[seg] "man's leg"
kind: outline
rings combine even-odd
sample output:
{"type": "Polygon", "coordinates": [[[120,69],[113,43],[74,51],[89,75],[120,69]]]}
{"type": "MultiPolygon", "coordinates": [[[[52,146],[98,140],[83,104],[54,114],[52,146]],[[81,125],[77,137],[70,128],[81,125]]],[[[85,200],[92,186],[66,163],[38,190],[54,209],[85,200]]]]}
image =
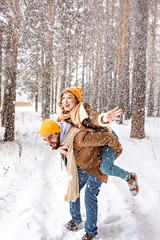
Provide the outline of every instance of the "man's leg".
{"type": "MultiPolygon", "coordinates": [[[[80,197],[75,201],[77,202],[70,202],[70,213],[72,217],[72,221],[75,223],[80,224],[78,223],[82,222],[80,207],[80,197]]],[[[89,173],[87,173],[80,168],[78,166],[78,172],[79,186],[79,190],[80,192],[82,188],[83,188],[87,181],[89,175],[87,174],[89,173]]]]}
{"type": "Polygon", "coordinates": [[[85,192],[85,200],[86,214],[85,231],[86,232],[90,234],[92,236],[96,236],[97,234],[97,224],[98,206],[97,197],[99,193],[102,182],[96,178],[89,174],[88,181],[87,179],[87,184],[85,192]]]}

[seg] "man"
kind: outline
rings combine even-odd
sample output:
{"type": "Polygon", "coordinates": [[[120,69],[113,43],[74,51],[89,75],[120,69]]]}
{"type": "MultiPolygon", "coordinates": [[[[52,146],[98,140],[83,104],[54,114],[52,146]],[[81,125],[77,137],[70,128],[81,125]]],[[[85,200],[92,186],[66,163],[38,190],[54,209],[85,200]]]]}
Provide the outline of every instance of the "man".
{"type": "Polygon", "coordinates": [[[86,234],[82,238],[82,240],[90,240],[94,238],[97,234],[97,222],[98,208],[97,199],[100,189],[102,182],[107,182],[108,176],[102,173],[100,169],[100,164],[102,152],[102,146],[107,145],[111,147],[115,152],[117,157],[122,153],[122,147],[120,143],[117,138],[107,131],[83,131],[79,129],[72,126],[69,123],[61,122],[57,124],[56,122],[50,119],[43,120],[40,130],[40,136],[53,148],[51,149],[56,149],[65,155],[67,155],[67,170],[69,178],[68,185],[68,190],[65,196],[65,200],[70,202],[70,212],[72,219],[66,224],[66,228],[71,231],[78,230],[82,221],[80,210],[80,198],[79,193],[86,183],[85,197],[86,217],[85,226],[85,230],[86,234]]]}

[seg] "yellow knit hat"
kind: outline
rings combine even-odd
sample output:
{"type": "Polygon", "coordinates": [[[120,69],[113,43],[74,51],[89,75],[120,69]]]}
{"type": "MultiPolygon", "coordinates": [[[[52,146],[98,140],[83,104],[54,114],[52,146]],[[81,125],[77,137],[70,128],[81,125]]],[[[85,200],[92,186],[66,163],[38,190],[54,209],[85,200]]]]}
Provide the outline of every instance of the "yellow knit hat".
{"type": "Polygon", "coordinates": [[[69,91],[73,93],[77,98],[79,101],[80,102],[81,102],[81,98],[82,88],[80,87],[74,87],[76,88],[72,87],[74,88],[68,88],[64,89],[62,93],[66,92],[64,91],[69,91]]]}
{"type": "Polygon", "coordinates": [[[60,128],[58,124],[54,121],[51,119],[46,119],[42,122],[40,130],[40,136],[45,136],[43,135],[54,133],[58,133],[60,132],[60,128]]]}

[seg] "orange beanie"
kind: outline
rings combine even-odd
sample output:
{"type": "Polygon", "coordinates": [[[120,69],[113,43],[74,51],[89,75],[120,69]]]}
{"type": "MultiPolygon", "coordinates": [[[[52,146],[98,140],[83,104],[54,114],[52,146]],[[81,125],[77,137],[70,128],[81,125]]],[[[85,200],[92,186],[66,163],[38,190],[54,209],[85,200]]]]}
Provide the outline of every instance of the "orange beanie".
{"type": "Polygon", "coordinates": [[[42,122],[40,130],[40,135],[41,137],[47,134],[55,133],[59,133],[60,132],[60,128],[58,124],[54,121],[51,119],[46,119],[42,122]]]}
{"type": "Polygon", "coordinates": [[[65,91],[69,91],[75,95],[79,101],[80,102],[81,102],[81,98],[82,88],[80,87],[74,87],[76,88],[72,87],[74,88],[67,88],[62,91],[63,94],[65,91]]]}

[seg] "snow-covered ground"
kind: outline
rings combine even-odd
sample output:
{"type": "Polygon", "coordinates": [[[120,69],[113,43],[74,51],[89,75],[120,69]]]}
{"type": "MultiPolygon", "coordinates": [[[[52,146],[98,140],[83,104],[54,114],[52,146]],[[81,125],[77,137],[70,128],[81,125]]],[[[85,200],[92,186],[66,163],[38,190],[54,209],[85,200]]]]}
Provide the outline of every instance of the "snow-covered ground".
{"type": "MultiPolygon", "coordinates": [[[[61,161],[59,153],[52,151],[45,144],[39,136],[39,128],[41,124],[40,113],[35,113],[33,109],[29,107],[24,108],[16,107],[15,142],[2,142],[4,129],[0,127],[0,240],[72,240],[80,240],[84,233],[84,229],[74,232],[67,231],[64,226],[66,222],[70,220],[68,203],[64,202],[63,198],[66,191],[67,181],[67,176],[65,168],[61,161]]],[[[136,172],[138,176],[140,191],[138,196],[134,198],[130,195],[127,183],[120,179],[115,177],[110,177],[107,185],[103,183],[99,197],[99,212],[98,221],[99,233],[96,239],[103,240],[160,240],[160,210],[159,206],[160,200],[160,118],[146,118],[146,136],[143,140],[130,139],[130,122],[126,122],[123,126],[112,122],[112,128],[117,132],[124,149],[122,155],[116,160],[116,164],[127,170],[136,172]]],[[[83,220],[85,221],[84,195],[84,191],[81,192],[81,204],[83,220]]]]}

